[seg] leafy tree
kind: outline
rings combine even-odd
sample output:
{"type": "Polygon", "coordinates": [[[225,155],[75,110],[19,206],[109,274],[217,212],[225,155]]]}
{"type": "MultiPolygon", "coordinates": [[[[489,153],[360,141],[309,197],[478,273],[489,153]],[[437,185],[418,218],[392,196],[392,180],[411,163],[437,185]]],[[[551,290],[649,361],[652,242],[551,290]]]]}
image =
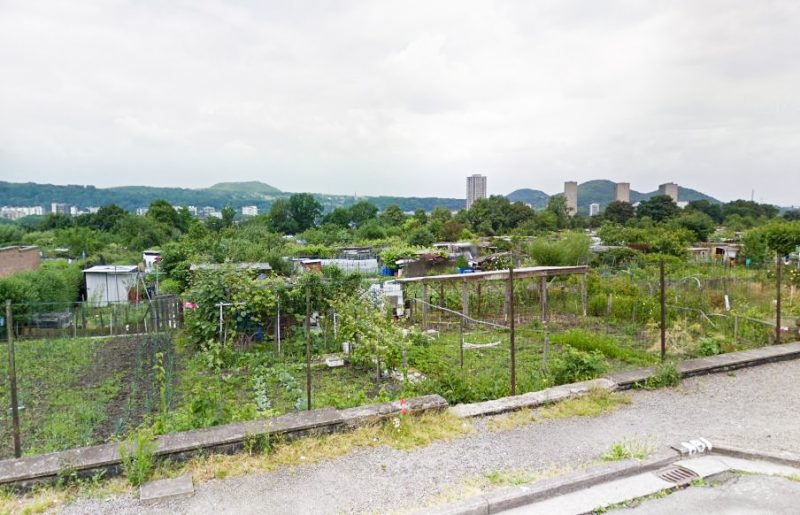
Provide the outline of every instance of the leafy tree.
{"type": "Polygon", "coordinates": [[[15,225],[11,224],[2,224],[0,227],[0,245],[7,245],[20,243],[26,231],[15,225]]]}
{"type": "Polygon", "coordinates": [[[56,244],[67,247],[73,256],[87,256],[96,252],[102,248],[105,243],[103,234],[86,227],[70,227],[72,228],[63,229],[57,232],[56,237],[56,244]]]}
{"type": "Polygon", "coordinates": [[[175,228],[180,230],[180,219],[178,213],[168,201],[161,199],[157,199],[151,203],[145,216],[167,227],[175,228]]]}
{"type": "Polygon", "coordinates": [[[367,201],[360,201],[349,207],[349,221],[354,227],[359,227],[366,223],[376,219],[378,211],[378,208],[373,204],[367,201]]]}
{"type": "Polygon", "coordinates": [[[790,221],[800,221],[800,210],[798,209],[793,209],[785,212],[782,216],[785,220],[790,221]]]}
{"type": "Polygon", "coordinates": [[[380,214],[380,219],[383,224],[388,227],[394,227],[402,225],[405,219],[405,215],[401,209],[395,204],[391,204],[380,214]]]}
{"type": "Polygon", "coordinates": [[[324,217],[324,224],[334,225],[344,229],[349,229],[351,221],[351,213],[348,208],[338,207],[333,210],[324,217]]]}
{"type": "Polygon", "coordinates": [[[641,201],[637,209],[637,216],[640,218],[647,217],[651,218],[654,222],[662,222],[674,217],[680,212],[680,209],[671,197],[667,195],[656,195],[647,200],[641,201]]]}
{"type": "Polygon", "coordinates": [[[424,227],[420,227],[413,231],[409,236],[407,241],[410,245],[419,246],[428,246],[432,244],[434,240],[434,236],[428,229],[424,227]]]}
{"type": "Polygon", "coordinates": [[[83,225],[100,231],[109,232],[113,231],[116,227],[117,223],[127,215],[127,211],[115,204],[108,204],[99,208],[96,213],[78,216],[77,221],[78,225],[83,225]]]}
{"type": "Polygon", "coordinates": [[[764,235],[764,240],[769,249],[778,253],[782,256],[786,256],[793,252],[800,244],[800,222],[775,222],[767,225],[762,228],[764,235]]]}
{"type": "Polygon", "coordinates": [[[311,194],[305,193],[294,194],[289,198],[288,205],[289,212],[294,224],[296,232],[301,232],[316,225],[317,220],[321,215],[323,211],[323,207],[311,194]]]}
{"type": "Polygon", "coordinates": [[[419,208],[414,211],[414,218],[418,221],[420,225],[426,225],[428,222],[428,218],[427,214],[425,210],[421,208],[419,208]]]}
{"type": "Polygon", "coordinates": [[[624,224],[629,220],[635,217],[635,211],[633,207],[629,202],[619,201],[613,201],[608,204],[604,212],[604,216],[606,219],[619,224],[624,224]]]}
{"type": "Polygon", "coordinates": [[[548,200],[548,204],[546,210],[554,215],[556,219],[557,228],[561,229],[569,227],[570,221],[569,212],[567,206],[566,197],[562,194],[552,195],[548,200]]]}
{"type": "Polygon", "coordinates": [[[460,223],[454,220],[449,220],[441,225],[439,236],[441,240],[451,242],[458,241],[466,228],[465,224],[460,223]]]}
{"type": "Polygon", "coordinates": [[[268,213],[269,223],[272,229],[280,233],[287,234],[293,234],[297,232],[297,227],[291,213],[288,199],[280,198],[273,202],[268,213]]]}
{"type": "Polygon", "coordinates": [[[739,199],[723,205],[722,211],[727,224],[727,218],[733,215],[738,215],[747,218],[757,219],[762,217],[768,219],[776,217],[780,210],[775,206],[767,204],[761,204],[756,202],[739,199]]]}
{"type": "Polygon", "coordinates": [[[226,205],[221,212],[222,217],[221,218],[221,224],[222,228],[228,228],[232,226],[236,215],[236,211],[229,205],[226,205]]]}
{"type": "Polygon", "coordinates": [[[701,211],[685,211],[671,221],[675,226],[687,229],[693,233],[695,241],[707,241],[709,236],[715,231],[716,225],[713,219],[708,215],[701,211]]]}
{"type": "Polygon", "coordinates": [[[45,230],[60,229],[70,227],[74,225],[74,219],[68,215],[60,213],[50,213],[42,219],[37,230],[47,231],[45,230]]]}
{"type": "Polygon", "coordinates": [[[386,237],[386,231],[377,220],[373,220],[364,224],[358,228],[356,233],[359,238],[367,240],[374,240],[381,239],[386,237]]]}
{"type": "Polygon", "coordinates": [[[717,203],[713,203],[706,199],[690,201],[684,209],[686,211],[695,211],[704,213],[710,217],[715,223],[720,224],[724,218],[721,205],[717,203]]]}

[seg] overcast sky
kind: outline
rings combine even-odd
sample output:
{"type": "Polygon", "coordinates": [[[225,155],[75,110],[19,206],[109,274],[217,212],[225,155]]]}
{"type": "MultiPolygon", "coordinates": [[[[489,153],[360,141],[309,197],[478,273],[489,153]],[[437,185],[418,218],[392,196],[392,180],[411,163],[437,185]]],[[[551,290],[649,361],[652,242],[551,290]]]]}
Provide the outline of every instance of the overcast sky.
{"type": "Polygon", "coordinates": [[[564,181],[602,178],[631,182],[632,188],[647,192],[670,180],[724,199],[749,198],[786,205],[800,204],[800,4],[797,0],[577,1],[294,1],[132,0],[70,1],[0,0],[0,180],[105,185],[134,184],[201,187],[220,181],[261,180],[286,191],[464,197],[466,174],[487,174],[490,194],[527,187],[556,193],[564,181]]]}

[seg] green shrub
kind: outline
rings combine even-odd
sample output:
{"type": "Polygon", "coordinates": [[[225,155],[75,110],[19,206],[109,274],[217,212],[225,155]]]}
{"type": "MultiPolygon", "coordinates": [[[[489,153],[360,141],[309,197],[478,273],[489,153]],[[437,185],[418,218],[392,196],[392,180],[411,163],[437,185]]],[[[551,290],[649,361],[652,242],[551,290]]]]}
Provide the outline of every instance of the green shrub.
{"type": "Polygon", "coordinates": [[[153,436],[151,432],[147,430],[140,430],[130,435],[128,439],[119,446],[119,451],[121,459],[123,470],[130,484],[134,486],[139,486],[148,480],[152,473],[155,461],[155,444],[153,436]]]}
{"type": "Polygon", "coordinates": [[[719,341],[713,338],[701,338],[698,346],[697,353],[701,356],[712,356],[717,355],[722,353],[721,346],[719,341]]]}
{"type": "Polygon", "coordinates": [[[674,361],[664,361],[657,366],[653,375],[647,379],[644,386],[648,389],[654,389],[664,387],[674,387],[680,384],[681,380],[681,375],[674,361]]]}
{"type": "Polygon", "coordinates": [[[556,385],[564,384],[588,380],[596,378],[603,374],[609,369],[609,365],[603,354],[597,351],[585,352],[566,345],[559,356],[553,360],[550,370],[553,380],[556,385]]]}

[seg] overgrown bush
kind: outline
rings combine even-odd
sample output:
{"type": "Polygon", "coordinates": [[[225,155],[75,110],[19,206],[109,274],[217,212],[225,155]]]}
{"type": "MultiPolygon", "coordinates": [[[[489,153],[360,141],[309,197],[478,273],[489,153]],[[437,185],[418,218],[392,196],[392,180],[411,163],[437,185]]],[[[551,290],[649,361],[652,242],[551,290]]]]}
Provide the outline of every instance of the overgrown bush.
{"type": "Polygon", "coordinates": [[[585,352],[566,345],[559,356],[552,363],[549,368],[554,383],[557,385],[589,380],[597,378],[606,372],[609,368],[609,363],[600,351],[585,352]]]}
{"type": "Polygon", "coordinates": [[[645,381],[645,388],[650,389],[655,389],[663,387],[673,387],[679,385],[681,381],[681,375],[674,361],[664,361],[657,366],[654,372],[654,374],[645,381]]]}
{"type": "Polygon", "coordinates": [[[119,446],[119,451],[123,470],[130,484],[134,486],[139,486],[148,480],[152,473],[155,462],[155,444],[152,432],[142,429],[131,434],[128,439],[119,446]]]}

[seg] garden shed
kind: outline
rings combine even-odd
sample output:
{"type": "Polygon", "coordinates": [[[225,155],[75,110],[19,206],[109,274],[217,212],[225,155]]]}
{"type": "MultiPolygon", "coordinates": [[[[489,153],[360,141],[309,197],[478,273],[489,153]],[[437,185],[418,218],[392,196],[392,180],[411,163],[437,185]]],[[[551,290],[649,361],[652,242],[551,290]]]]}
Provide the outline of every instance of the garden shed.
{"type": "Polygon", "coordinates": [[[139,268],[134,265],[99,265],[83,270],[86,283],[87,295],[87,301],[95,306],[104,306],[115,303],[128,302],[130,291],[136,288],[139,277],[139,268]]]}

